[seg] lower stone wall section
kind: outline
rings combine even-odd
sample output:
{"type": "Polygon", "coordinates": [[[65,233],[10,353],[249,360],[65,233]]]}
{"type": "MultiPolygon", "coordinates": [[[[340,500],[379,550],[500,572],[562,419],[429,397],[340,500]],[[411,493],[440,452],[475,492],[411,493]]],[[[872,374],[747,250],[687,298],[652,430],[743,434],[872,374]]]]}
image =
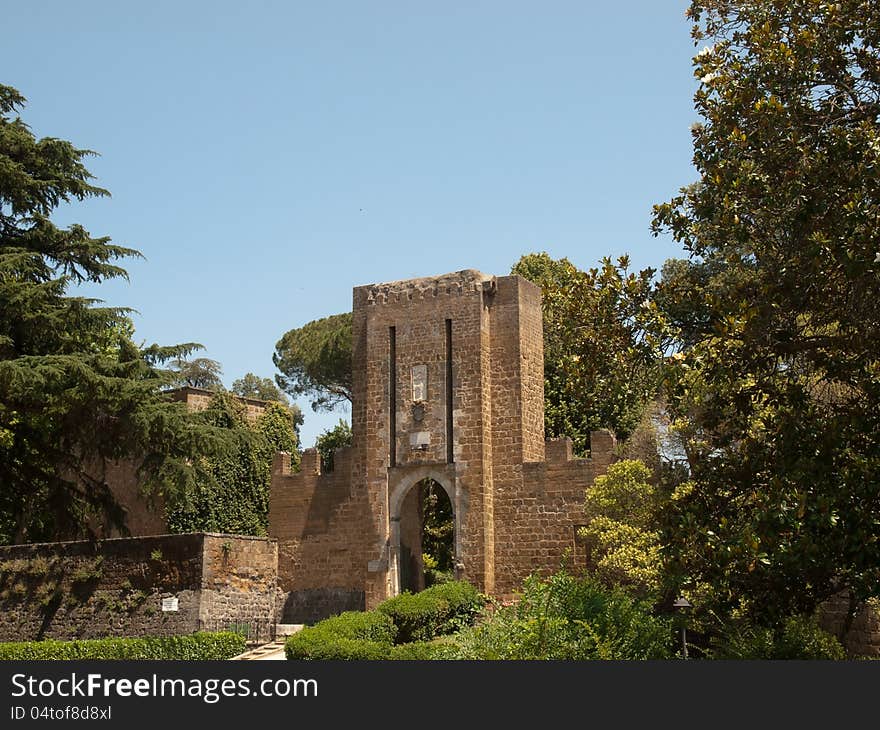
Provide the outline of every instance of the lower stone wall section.
{"type": "Polygon", "coordinates": [[[347,611],[365,611],[365,592],[343,588],[319,588],[298,590],[280,594],[279,609],[279,623],[291,624],[313,624],[325,618],[347,611]]]}
{"type": "Polygon", "coordinates": [[[204,629],[218,630],[248,620],[274,627],[275,574],[277,563],[277,545],[269,539],[195,533],[191,534],[21,545],[0,547],[0,640],[76,639],[128,636],[185,634],[204,629]]]}
{"type": "Polygon", "coordinates": [[[253,639],[265,639],[273,636],[276,619],[276,601],[278,550],[276,542],[265,538],[205,534],[203,542],[201,596],[199,611],[199,624],[201,629],[210,630],[234,629],[253,639]]]}

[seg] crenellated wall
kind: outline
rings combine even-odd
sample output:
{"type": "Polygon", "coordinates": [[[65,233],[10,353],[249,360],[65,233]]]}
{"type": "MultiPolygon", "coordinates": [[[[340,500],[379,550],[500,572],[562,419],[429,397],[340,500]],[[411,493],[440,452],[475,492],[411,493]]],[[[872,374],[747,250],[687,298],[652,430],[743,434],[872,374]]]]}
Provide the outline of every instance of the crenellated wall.
{"type": "Polygon", "coordinates": [[[283,593],[279,613],[280,623],[311,623],[317,619],[347,610],[361,610],[365,607],[364,588],[366,577],[366,534],[370,527],[367,511],[366,493],[351,489],[351,449],[338,449],[334,455],[334,471],[322,475],[320,457],[316,449],[307,449],[302,455],[299,472],[291,473],[289,453],[277,453],[273,466],[269,519],[269,534],[278,541],[279,590],[283,593]]]}
{"type": "Polygon", "coordinates": [[[373,606],[411,584],[408,576],[419,570],[418,507],[412,491],[422,480],[431,479],[446,491],[454,511],[455,575],[488,593],[509,596],[529,572],[556,569],[566,551],[576,551],[575,529],[582,522],[584,491],[611,461],[613,444],[610,434],[595,433],[592,459],[571,459],[571,444],[544,441],[543,344],[540,288],[517,276],[492,277],[471,269],[440,276],[356,287],[353,293],[353,359],[352,448],[336,454],[334,473],[321,475],[318,453],[306,451],[299,474],[291,474],[283,455],[276,460],[270,501],[270,534],[279,541],[279,581],[287,596],[282,614],[290,621],[337,606],[373,606]],[[306,607],[320,602],[321,610],[306,607]]]}

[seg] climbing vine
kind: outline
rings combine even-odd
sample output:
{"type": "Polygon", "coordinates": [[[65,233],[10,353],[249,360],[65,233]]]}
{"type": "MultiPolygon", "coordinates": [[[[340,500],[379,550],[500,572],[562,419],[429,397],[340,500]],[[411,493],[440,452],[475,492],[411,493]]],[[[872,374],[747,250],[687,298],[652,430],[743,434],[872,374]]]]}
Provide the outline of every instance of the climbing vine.
{"type": "Polygon", "coordinates": [[[252,424],[247,421],[244,408],[238,399],[228,393],[217,393],[201,416],[212,425],[232,430],[238,446],[227,456],[207,462],[209,477],[169,507],[168,520],[170,530],[177,533],[199,531],[265,536],[267,532],[272,459],[277,450],[291,453],[294,465],[298,464],[297,441],[294,422],[289,409],[278,403],[267,403],[265,411],[252,424]]]}

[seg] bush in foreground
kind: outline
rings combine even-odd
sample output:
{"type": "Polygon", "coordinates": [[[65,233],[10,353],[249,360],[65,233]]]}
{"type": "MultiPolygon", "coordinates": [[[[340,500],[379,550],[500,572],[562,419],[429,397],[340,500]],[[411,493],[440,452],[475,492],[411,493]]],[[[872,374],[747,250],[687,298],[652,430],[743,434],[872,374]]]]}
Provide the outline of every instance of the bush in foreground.
{"type": "Polygon", "coordinates": [[[246,647],[245,638],[239,634],[228,632],[213,633],[201,632],[189,635],[160,637],[113,638],[65,641],[52,640],[0,643],[0,660],[225,660],[244,652],[246,647]]]}
{"type": "Polygon", "coordinates": [[[294,660],[374,660],[386,658],[397,633],[396,627],[387,615],[374,611],[369,612],[347,612],[324,620],[311,627],[307,627],[288,638],[285,644],[285,654],[287,659],[294,660]]]}
{"type": "Polygon", "coordinates": [[[390,617],[398,631],[396,643],[401,644],[418,641],[429,641],[438,636],[451,633],[472,624],[484,604],[484,597],[471,584],[461,581],[452,581],[437,585],[415,594],[407,592],[387,600],[380,604],[376,610],[390,617]]]}
{"type": "Polygon", "coordinates": [[[526,580],[521,598],[517,604],[499,609],[483,623],[464,630],[455,637],[455,648],[442,657],[471,660],[501,659],[514,660],[662,659],[671,657],[671,625],[669,619],[654,616],[648,603],[636,601],[619,589],[610,589],[589,578],[576,578],[562,571],[545,580],[533,576],[526,580]]]}
{"type": "Polygon", "coordinates": [[[815,621],[807,617],[791,617],[775,630],[771,628],[733,624],[727,627],[722,634],[712,642],[710,657],[715,659],[770,660],[801,659],[806,660],[838,660],[846,658],[845,650],[836,637],[820,628],[815,621]]]}

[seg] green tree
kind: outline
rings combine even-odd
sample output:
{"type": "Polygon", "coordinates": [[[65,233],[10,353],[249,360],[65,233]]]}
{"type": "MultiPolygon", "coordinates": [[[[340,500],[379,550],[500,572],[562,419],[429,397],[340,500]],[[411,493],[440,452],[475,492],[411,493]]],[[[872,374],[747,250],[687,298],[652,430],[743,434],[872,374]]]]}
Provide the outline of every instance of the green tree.
{"type": "Polygon", "coordinates": [[[268,402],[263,414],[252,424],[247,423],[245,407],[230,393],[216,393],[208,407],[197,416],[217,428],[226,430],[236,445],[230,452],[216,457],[203,459],[206,476],[193,488],[173,502],[167,510],[169,528],[174,532],[202,531],[252,535],[267,535],[272,460],[277,450],[291,453],[294,467],[298,464],[297,440],[293,418],[289,410],[280,403],[268,402]]]}
{"type": "Polygon", "coordinates": [[[609,585],[618,585],[639,596],[658,598],[661,585],[660,534],[656,528],[656,513],[660,503],[658,492],[650,481],[652,477],[651,471],[639,460],[625,460],[611,464],[606,474],[596,478],[594,484],[586,492],[585,513],[590,523],[578,533],[589,544],[591,568],[597,577],[609,585]]]}
{"type": "Polygon", "coordinates": [[[252,373],[247,373],[241,378],[234,381],[232,385],[231,392],[239,396],[244,397],[268,401],[275,401],[286,405],[290,402],[285,394],[275,383],[271,378],[262,378],[252,373]]]}
{"type": "Polygon", "coordinates": [[[172,384],[177,387],[186,386],[210,390],[223,390],[221,377],[222,373],[222,368],[219,362],[209,358],[197,358],[190,360],[182,358],[176,358],[171,363],[174,379],[172,384]]]}
{"type": "Polygon", "coordinates": [[[315,447],[320,454],[322,467],[322,472],[329,472],[333,470],[333,456],[336,449],[348,447],[352,446],[352,431],[350,425],[344,419],[340,419],[338,423],[334,428],[326,430],[317,437],[315,447]]]}
{"type": "Polygon", "coordinates": [[[261,378],[252,373],[247,374],[233,382],[231,392],[236,395],[246,398],[252,398],[261,400],[278,402],[287,407],[292,417],[298,440],[301,426],[304,422],[304,417],[300,408],[297,404],[290,404],[289,399],[270,378],[261,378]]]}
{"type": "Polygon", "coordinates": [[[694,161],[700,180],[655,210],[654,231],[669,231],[691,255],[672,279],[700,282],[671,295],[666,307],[681,305],[695,323],[691,347],[672,362],[670,403],[686,433],[694,485],[671,503],[665,530],[669,567],[682,583],[706,582],[714,587],[719,610],[743,612],[759,623],[779,626],[786,616],[810,612],[821,601],[843,589],[851,591],[853,606],[880,591],[880,314],[877,226],[880,219],[880,9],[868,0],[834,3],[811,0],[694,0],[689,9],[695,40],[711,43],[695,56],[696,107],[703,120],[693,127],[694,161]]]}
{"type": "Polygon", "coordinates": [[[108,237],[94,237],[79,224],[60,228],[49,219],[58,205],[108,195],[107,191],[92,184],[84,159],[93,153],[56,138],[37,139],[18,115],[26,100],[13,88],[0,85],[0,540],[19,542],[71,538],[89,534],[90,526],[119,527],[123,516],[103,476],[107,462],[129,457],[139,462],[144,485],[170,491],[185,489],[199,471],[193,455],[219,452],[225,445],[224,435],[191,419],[182,404],[168,402],[160,390],[170,382],[170,374],[160,366],[169,359],[188,356],[198,345],[138,348],[131,340],[131,323],[125,309],[100,306],[100,301],[70,294],[74,286],[128,276],[118,262],[139,252],[111,243],[108,237]]]}
{"type": "Polygon", "coordinates": [[[343,402],[352,400],[352,320],[350,312],[312,321],[301,327],[289,331],[277,342],[273,362],[282,374],[276,376],[277,385],[294,398],[309,396],[313,398],[312,407],[314,411],[330,411],[343,402]]]}
{"type": "Polygon", "coordinates": [[[454,516],[452,503],[440,484],[428,478],[418,485],[421,511],[423,521],[422,538],[422,554],[426,587],[454,579],[454,516]]]}
{"type": "Polygon", "coordinates": [[[578,453],[589,451],[589,432],[607,427],[625,439],[639,423],[646,405],[658,392],[661,359],[668,342],[657,307],[653,301],[653,270],[647,269],[636,274],[628,271],[628,257],[620,257],[615,264],[606,257],[598,268],[582,272],[565,258],[556,260],[545,253],[524,255],[513,267],[512,272],[541,286],[544,332],[545,430],[548,437],[570,436],[578,453]]]}

